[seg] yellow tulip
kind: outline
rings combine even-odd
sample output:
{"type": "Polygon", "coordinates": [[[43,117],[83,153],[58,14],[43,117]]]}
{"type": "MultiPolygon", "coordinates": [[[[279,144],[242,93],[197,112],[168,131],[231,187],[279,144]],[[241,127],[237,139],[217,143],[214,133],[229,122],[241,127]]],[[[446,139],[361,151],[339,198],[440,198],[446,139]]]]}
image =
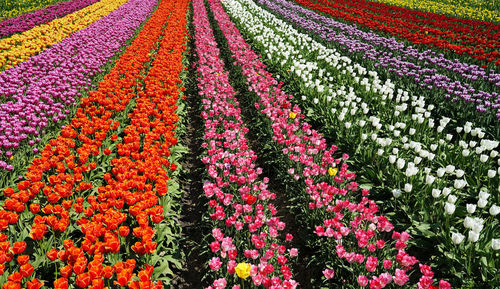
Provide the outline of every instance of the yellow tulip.
{"type": "Polygon", "coordinates": [[[236,273],[239,278],[245,279],[249,277],[250,276],[251,266],[250,264],[246,263],[239,263],[235,268],[236,273]]]}
{"type": "Polygon", "coordinates": [[[291,119],[295,119],[297,115],[297,114],[291,111],[290,113],[289,111],[289,116],[291,119]]]}
{"type": "Polygon", "coordinates": [[[337,174],[338,170],[337,168],[331,168],[331,166],[328,170],[329,175],[331,176],[335,176],[337,174]]]}

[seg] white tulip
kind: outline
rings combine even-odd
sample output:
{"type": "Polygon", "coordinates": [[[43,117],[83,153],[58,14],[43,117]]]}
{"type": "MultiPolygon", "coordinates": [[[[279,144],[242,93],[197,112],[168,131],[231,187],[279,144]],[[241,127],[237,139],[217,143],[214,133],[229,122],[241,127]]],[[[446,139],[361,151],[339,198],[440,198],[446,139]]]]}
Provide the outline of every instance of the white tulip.
{"type": "Polygon", "coordinates": [[[437,149],[438,145],[436,144],[432,144],[430,147],[431,150],[434,151],[437,149]]]}
{"type": "Polygon", "coordinates": [[[465,157],[466,157],[470,155],[470,151],[467,149],[465,149],[462,151],[462,155],[465,157]]]}
{"type": "Polygon", "coordinates": [[[398,154],[399,150],[398,148],[393,148],[392,153],[396,155],[398,154]]]}
{"type": "Polygon", "coordinates": [[[453,242],[453,243],[458,245],[458,244],[462,243],[463,239],[464,241],[465,236],[459,233],[452,233],[452,237],[451,238],[453,242]]]}
{"type": "Polygon", "coordinates": [[[447,202],[448,201],[450,203],[454,204],[456,202],[457,198],[455,195],[451,194],[449,195],[448,196],[447,202]]]}
{"type": "Polygon", "coordinates": [[[446,187],[442,189],[442,192],[445,197],[449,195],[451,193],[451,189],[447,187],[446,187]]]}
{"type": "Polygon", "coordinates": [[[421,162],[422,158],[418,156],[417,155],[414,159],[414,163],[417,165],[421,162]]]}
{"type": "Polygon", "coordinates": [[[446,171],[445,168],[439,168],[437,171],[437,176],[439,177],[443,177],[446,171]]]}
{"type": "Polygon", "coordinates": [[[498,151],[494,150],[493,149],[490,153],[490,157],[493,158],[494,158],[498,156],[498,151]]]}
{"type": "Polygon", "coordinates": [[[388,157],[389,163],[394,164],[396,160],[396,156],[394,155],[389,155],[389,159],[388,157]]]}
{"type": "Polygon", "coordinates": [[[463,128],[464,127],[457,127],[456,129],[457,133],[458,133],[462,132],[463,128]]]}
{"type": "Polygon", "coordinates": [[[404,168],[405,164],[405,160],[401,158],[398,158],[396,165],[399,170],[402,170],[404,168]]]}
{"type": "Polygon", "coordinates": [[[490,178],[494,178],[496,175],[496,171],[494,170],[490,170],[492,169],[488,170],[488,177],[490,178]]]}
{"type": "Polygon", "coordinates": [[[435,180],[435,177],[431,175],[427,175],[426,178],[425,183],[426,181],[427,186],[428,185],[432,184],[435,180]]]}
{"type": "Polygon", "coordinates": [[[366,123],[366,121],[365,120],[361,120],[360,122],[359,120],[359,125],[360,127],[364,127],[366,123]]]}
{"type": "Polygon", "coordinates": [[[495,216],[500,213],[500,206],[498,206],[494,204],[494,205],[491,206],[489,210],[490,215],[495,216]]]}
{"type": "Polygon", "coordinates": [[[346,129],[350,129],[351,125],[351,123],[349,122],[347,122],[344,124],[346,129]]]}
{"type": "Polygon", "coordinates": [[[472,218],[467,216],[466,218],[465,216],[464,223],[464,227],[468,229],[472,228],[472,227],[474,223],[474,219],[472,218]]]}
{"type": "Polygon", "coordinates": [[[470,141],[469,144],[471,148],[474,148],[477,144],[477,142],[475,141],[470,141]]]}
{"type": "Polygon", "coordinates": [[[468,238],[470,242],[477,242],[479,238],[479,233],[473,231],[469,231],[468,238]]]}
{"type": "Polygon", "coordinates": [[[459,169],[455,171],[456,177],[461,178],[464,174],[465,172],[463,170],[459,169]]]}
{"type": "Polygon", "coordinates": [[[451,141],[453,137],[451,134],[447,134],[446,136],[446,140],[449,141],[451,141]]]}
{"type": "Polygon", "coordinates": [[[384,154],[384,150],[382,149],[378,149],[377,151],[377,155],[381,156],[382,155],[384,154]]]}
{"type": "Polygon", "coordinates": [[[408,178],[409,177],[416,175],[418,172],[418,168],[412,163],[408,163],[408,166],[405,172],[405,174],[408,178]]]}
{"type": "Polygon", "coordinates": [[[478,154],[478,155],[482,153],[484,149],[481,147],[476,147],[475,149],[475,153],[478,154]]]}
{"type": "Polygon", "coordinates": [[[450,215],[453,214],[456,208],[456,206],[454,204],[446,202],[444,208],[446,213],[450,215]]]}
{"type": "Polygon", "coordinates": [[[414,135],[416,131],[414,128],[410,128],[409,131],[409,135],[414,135]]]}
{"type": "Polygon", "coordinates": [[[482,199],[488,199],[490,195],[489,193],[484,191],[480,191],[479,194],[479,198],[482,199]]]}
{"type": "Polygon", "coordinates": [[[457,189],[463,189],[467,184],[465,180],[461,179],[455,179],[454,184],[454,188],[457,189]]]}
{"type": "Polygon", "coordinates": [[[394,197],[397,198],[399,198],[401,196],[402,192],[400,189],[394,189],[392,192],[394,197]]]}
{"type": "Polygon", "coordinates": [[[473,214],[475,212],[476,208],[476,204],[468,204],[466,205],[467,211],[469,214],[473,214]]]}
{"type": "Polygon", "coordinates": [[[408,193],[412,191],[412,184],[410,184],[406,183],[404,186],[404,191],[408,193]]]}
{"type": "Polygon", "coordinates": [[[488,160],[488,156],[483,154],[481,154],[480,157],[480,161],[484,163],[488,160]]]}
{"type": "Polygon", "coordinates": [[[363,140],[366,140],[368,136],[366,136],[368,135],[363,133],[361,136],[362,141],[363,140]]]}
{"type": "Polygon", "coordinates": [[[471,230],[477,233],[480,233],[481,231],[484,227],[483,223],[481,222],[484,220],[477,218],[475,218],[475,222],[473,224],[471,229],[473,229],[471,230]]]}
{"type": "Polygon", "coordinates": [[[438,198],[441,194],[441,190],[437,189],[432,189],[432,195],[434,198],[438,198]]]}
{"type": "Polygon", "coordinates": [[[447,165],[446,168],[446,173],[450,174],[454,172],[455,170],[455,166],[453,165],[447,165]]]}
{"type": "Polygon", "coordinates": [[[479,208],[483,208],[486,207],[487,203],[488,203],[487,199],[482,199],[482,198],[478,200],[477,204],[479,208]]]}
{"type": "Polygon", "coordinates": [[[491,242],[492,240],[492,244],[491,246],[493,250],[499,250],[500,248],[500,239],[492,239],[491,242]]]}

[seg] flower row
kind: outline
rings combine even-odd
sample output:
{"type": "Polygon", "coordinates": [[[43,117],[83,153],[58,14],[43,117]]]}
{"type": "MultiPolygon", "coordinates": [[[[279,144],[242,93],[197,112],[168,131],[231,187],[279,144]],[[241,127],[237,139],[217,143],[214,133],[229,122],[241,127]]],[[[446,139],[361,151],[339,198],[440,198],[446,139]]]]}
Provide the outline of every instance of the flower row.
{"type": "MultiPolygon", "coordinates": [[[[489,194],[498,191],[498,177],[500,173],[497,147],[498,141],[486,139],[484,131],[472,127],[471,122],[447,132],[451,119],[444,117],[437,119],[432,118],[433,105],[426,105],[424,98],[414,96],[400,89],[396,89],[389,83],[382,84],[375,73],[359,68],[342,67],[342,71],[332,68],[338,65],[338,59],[330,57],[334,53],[291,28],[284,22],[248,1],[246,9],[251,10],[252,15],[242,7],[234,8],[239,23],[245,23],[242,28],[265,57],[299,93],[305,94],[300,101],[316,119],[321,120],[324,132],[336,136],[337,141],[345,147],[350,147],[357,153],[353,156],[372,183],[383,183],[394,188],[394,195],[404,200],[402,208],[406,208],[412,204],[419,204],[425,215],[420,214],[415,220],[424,218],[423,228],[438,221],[451,220],[452,227],[437,227],[441,231],[440,242],[452,245],[444,247],[447,252],[456,250],[452,243],[453,236],[458,236],[455,230],[469,232],[469,243],[459,250],[470,250],[479,239],[478,254],[472,260],[478,263],[482,255],[496,255],[494,251],[483,252],[480,248],[498,249],[498,234],[495,230],[495,216],[500,212],[496,196],[488,200],[489,194]],[[467,206],[469,215],[464,219],[462,214],[467,206]],[[337,87],[332,87],[332,78],[337,80],[337,87]],[[427,206],[435,200],[437,208],[427,206]],[[379,169],[387,172],[382,175],[378,174],[379,169]],[[366,151],[366,146],[375,148],[366,151]],[[365,164],[378,164],[369,166],[370,171],[365,164]],[[457,206],[459,213],[454,215],[457,206]]],[[[415,215],[411,210],[404,213],[410,216],[415,215]]],[[[494,263],[489,262],[489,268],[494,268],[494,263]]],[[[464,263],[458,266],[471,266],[464,263]]]]}
{"type": "Polygon", "coordinates": [[[56,0],[21,0],[17,1],[2,2],[0,9],[0,21],[6,19],[12,18],[17,16],[23,14],[41,9],[58,1],[56,0]]]}
{"type": "Polygon", "coordinates": [[[108,0],[103,0],[60,18],[53,20],[48,23],[37,26],[20,34],[16,34],[7,38],[0,39],[0,71],[10,68],[26,60],[47,48],[61,41],[72,34],[83,29],[112,12],[128,1],[124,0],[116,1],[108,0]]]}
{"type": "MultiPolygon", "coordinates": [[[[229,82],[228,73],[224,71],[224,63],[219,57],[219,50],[209,23],[205,6],[201,0],[193,1],[196,51],[199,59],[197,64],[199,93],[202,98],[202,117],[204,122],[205,132],[202,145],[207,154],[202,159],[206,166],[210,181],[205,181],[203,189],[209,205],[209,214],[213,228],[212,233],[213,241],[210,245],[211,250],[215,256],[209,262],[210,269],[215,272],[213,284],[208,288],[224,288],[228,286],[234,289],[244,287],[246,277],[251,277],[251,283],[256,286],[262,285],[266,288],[295,288],[297,284],[288,265],[288,258],[297,256],[297,249],[292,248],[287,251],[281,236],[286,225],[276,216],[277,210],[273,203],[276,196],[268,190],[268,179],[259,177],[263,170],[255,165],[256,155],[248,146],[245,135],[248,130],[243,124],[240,114],[239,104],[235,97],[235,91],[229,82]]],[[[292,235],[287,233],[285,241],[291,241],[292,235]]]]}
{"type": "Polygon", "coordinates": [[[25,14],[23,14],[17,17],[4,20],[0,22],[0,38],[25,31],[35,27],[79,10],[98,1],[99,0],[70,0],[72,1],[63,2],[25,14]]]}
{"type": "Polygon", "coordinates": [[[9,262],[18,254],[22,254],[28,242],[36,257],[37,271],[54,267],[58,270],[52,288],[68,288],[69,282],[81,288],[101,288],[115,284],[132,288],[162,288],[162,282],[151,282],[166,273],[155,270],[155,266],[165,262],[156,254],[157,250],[173,255],[172,248],[164,248],[175,242],[169,239],[166,245],[157,242],[171,237],[166,231],[178,232],[176,221],[164,219],[163,207],[174,200],[176,192],[168,192],[169,173],[176,170],[176,165],[169,161],[171,147],[176,144],[175,131],[178,118],[175,113],[178,94],[179,75],[183,69],[182,59],[185,48],[187,1],[174,2],[162,1],[151,18],[99,86],[98,90],[89,93],[89,97],[81,100],[81,107],[69,125],[63,128],[57,139],[53,139],[33,162],[23,180],[14,188],[4,189],[5,200],[2,205],[0,230],[8,232],[1,234],[2,277],[9,289],[24,284],[31,288],[40,288],[41,284],[36,278],[32,280],[33,266],[29,267],[29,257],[17,258],[17,262],[9,262]],[[29,224],[29,238],[23,234],[16,234],[22,224],[29,224]]]}
{"type": "MultiPolygon", "coordinates": [[[[500,14],[493,9],[491,9],[491,2],[479,0],[464,0],[460,1],[438,0],[423,0],[416,2],[412,0],[374,0],[374,2],[384,3],[385,4],[406,7],[413,10],[419,10],[438,14],[445,14],[460,18],[465,18],[482,21],[499,22],[500,20],[500,14]]],[[[412,13],[419,12],[417,11],[412,11],[412,13]]]]}
{"type": "MultiPolygon", "coordinates": [[[[499,106],[499,95],[495,92],[488,92],[500,86],[500,74],[493,71],[488,72],[476,65],[470,65],[457,60],[451,61],[440,54],[427,50],[420,52],[414,48],[398,41],[380,36],[372,32],[364,32],[351,25],[346,25],[284,0],[279,1],[261,0],[260,3],[306,30],[315,34],[330,44],[334,44],[342,50],[351,53],[356,52],[375,66],[379,72],[391,72],[398,77],[404,77],[420,86],[424,92],[438,93],[448,99],[453,97],[453,101],[460,99],[473,104],[479,112],[492,111],[498,114],[499,106]]],[[[464,110],[469,108],[464,106],[464,110]]]]}
{"type": "Polygon", "coordinates": [[[42,140],[46,129],[57,126],[57,122],[65,119],[75,110],[70,108],[78,102],[81,95],[81,90],[88,89],[91,85],[92,78],[101,71],[101,67],[109,61],[133,35],[135,31],[151,12],[157,1],[153,0],[140,1],[132,0],[98,21],[86,29],[73,34],[59,43],[24,62],[0,74],[0,96],[6,99],[5,103],[0,103],[0,169],[12,171],[15,164],[21,162],[26,155],[38,153],[39,148],[35,145],[42,140]]]}
{"type": "Polygon", "coordinates": [[[366,11],[364,4],[373,2],[361,0],[356,2],[354,6],[347,1],[337,0],[334,2],[327,0],[316,0],[312,1],[306,0],[298,2],[312,8],[319,10],[337,18],[341,18],[345,21],[359,25],[373,30],[377,30],[409,41],[415,44],[420,44],[430,47],[438,48],[444,51],[449,50],[454,52],[460,55],[465,54],[486,63],[490,62],[500,66],[500,51],[498,51],[498,26],[492,31],[480,37],[472,35],[470,36],[463,35],[460,29],[452,30],[438,29],[434,29],[422,23],[414,24],[404,18],[409,14],[402,14],[397,18],[387,11],[387,7],[379,9],[376,13],[370,11],[366,11]],[[387,14],[388,15],[379,15],[378,13],[387,14]]]}
{"type": "MultiPolygon", "coordinates": [[[[224,33],[236,65],[241,67],[247,83],[258,98],[255,106],[270,123],[269,128],[272,132],[272,138],[283,154],[289,165],[288,172],[305,187],[303,193],[308,193],[310,201],[309,205],[310,211],[302,216],[321,223],[316,227],[315,233],[326,240],[322,248],[329,257],[325,265],[329,267],[322,272],[328,280],[334,277],[333,267],[340,264],[339,260],[348,261],[359,286],[365,286],[369,283],[371,288],[381,288],[392,282],[402,285],[410,281],[406,273],[419,261],[404,251],[409,235],[405,232],[400,234],[393,231],[393,227],[385,216],[377,214],[378,210],[377,205],[366,197],[368,190],[362,190],[360,199],[358,185],[354,180],[355,174],[348,171],[347,155],[343,155],[342,159],[336,159],[333,155],[337,149],[334,145],[328,149],[325,139],[305,122],[298,106],[292,106],[289,100],[292,96],[285,94],[276,80],[267,72],[255,53],[250,49],[224,11],[219,1],[211,0],[210,4],[221,29],[224,33]],[[394,244],[383,239],[384,232],[393,232],[394,244]],[[330,253],[332,249],[336,252],[336,257],[330,253]]],[[[239,10],[237,1],[223,1],[228,13],[235,18],[245,15],[249,16],[248,11],[239,10]]],[[[418,284],[425,288],[432,284],[433,274],[428,266],[420,264],[420,270],[423,275],[418,284]]],[[[449,289],[449,283],[441,280],[440,287],[449,289]]],[[[249,26],[251,22],[242,22],[249,26]]]]}

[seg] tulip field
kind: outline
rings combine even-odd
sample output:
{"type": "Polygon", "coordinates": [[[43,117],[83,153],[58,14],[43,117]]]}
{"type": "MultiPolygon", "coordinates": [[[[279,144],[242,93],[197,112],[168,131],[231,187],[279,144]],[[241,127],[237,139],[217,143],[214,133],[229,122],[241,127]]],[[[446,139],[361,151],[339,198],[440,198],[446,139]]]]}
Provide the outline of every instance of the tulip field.
{"type": "Polygon", "coordinates": [[[0,289],[79,288],[205,288],[209,289],[288,288],[430,288],[500,288],[500,4],[493,1],[461,0],[27,0],[0,0],[0,289]]]}

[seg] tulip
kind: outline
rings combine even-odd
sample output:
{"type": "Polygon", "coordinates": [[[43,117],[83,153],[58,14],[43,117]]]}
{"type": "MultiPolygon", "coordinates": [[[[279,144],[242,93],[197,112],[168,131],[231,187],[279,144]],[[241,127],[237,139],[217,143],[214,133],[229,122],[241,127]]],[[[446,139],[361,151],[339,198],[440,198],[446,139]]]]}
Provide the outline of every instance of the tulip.
{"type": "Polygon", "coordinates": [[[453,214],[456,208],[456,206],[454,204],[446,202],[444,208],[446,213],[450,215],[453,214]]]}
{"type": "Polygon", "coordinates": [[[500,206],[498,206],[494,204],[494,205],[491,206],[489,210],[490,215],[495,216],[500,213],[500,206]]]}
{"type": "Polygon", "coordinates": [[[469,231],[468,238],[469,241],[474,243],[477,242],[480,236],[479,233],[478,233],[474,231],[469,231]]]}
{"type": "Polygon", "coordinates": [[[452,237],[451,238],[453,242],[454,243],[458,245],[458,244],[462,243],[462,242],[465,237],[465,236],[459,233],[452,233],[452,237]]]}
{"type": "Polygon", "coordinates": [[[493,250],[499,250],[500,248],[500,239],[492,239],[491,242],[492,242],[491,246],[493,250]]]}
{"type": "Polygon", "coordinates": [[[466,207],[467,211],[469,214],[473,214],[474,213],[476,209],[476,205],[474,204],[467,204],[466,207]]]}
{"type": "Polygon", "coordinates": [[[334,276],[334,270],[332,269],[326,268],[328,269],[323,270],[322,272],[324,276],[328,279],[332,279],[334,276]]]}

